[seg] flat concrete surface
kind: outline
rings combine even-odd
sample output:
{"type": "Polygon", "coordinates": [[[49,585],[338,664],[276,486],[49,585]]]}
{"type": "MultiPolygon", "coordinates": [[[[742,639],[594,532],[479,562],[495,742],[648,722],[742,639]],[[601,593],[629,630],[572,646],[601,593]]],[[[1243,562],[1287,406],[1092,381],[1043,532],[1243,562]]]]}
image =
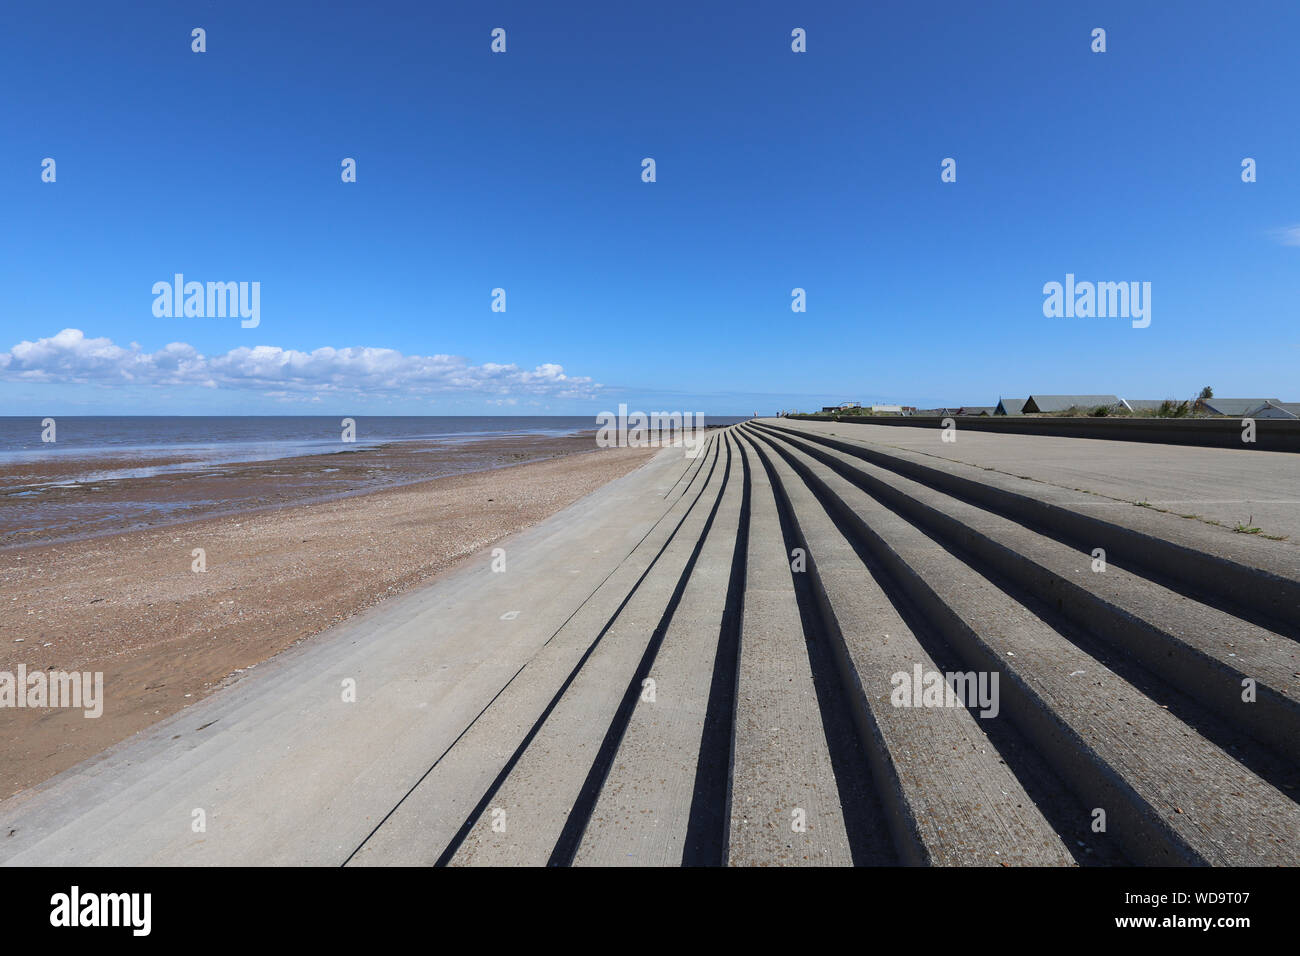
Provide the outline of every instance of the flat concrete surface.
{"type": "Polygon", "coordinates": [[[1177,514],[1195,514],[1230,528],[1248,522],[1270,535],[1286,536],[1285,546],[1300,547],[1300,457],[1292,454],[1087,439],[995,434],[962,429],[960,419],[956,419],[956,442],[943,442],[941,429],[759,418],[764,423],[870,443],[995,470],[1097,495],[1096,514],[1111,517],[1140,501],[1177,514]]]}

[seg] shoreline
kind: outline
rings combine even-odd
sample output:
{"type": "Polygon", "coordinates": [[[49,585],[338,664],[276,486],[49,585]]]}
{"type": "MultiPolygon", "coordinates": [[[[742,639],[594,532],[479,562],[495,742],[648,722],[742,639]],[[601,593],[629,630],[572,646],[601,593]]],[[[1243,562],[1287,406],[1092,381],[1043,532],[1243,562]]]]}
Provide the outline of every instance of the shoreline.
{"type": "Polygon", "coordinates": [[[7,733],[0,737],[0,766],[7,768],[0,799],[33,786],[199,700],[248,669],[394,595],[425,585],[500,539],[539,522],[601,486],[640,467],[660,449],[591,449],[587,450],[358,491],[324,500],[299,501],[74,540],[38,541],[0,549],[0,671],[104,672],[104,716],[87,720],[81,710],[16,708],[3,713],[7,733]],[[204,549],[205,572],[193,571],[195,548],[204,549]]]}
{"type": "Polygon", "coordinates": [[[195,470],[113,478],[112,470],[127,472],[191,460],[171,454],[143,460],[134,456],[71,458],[46,465],[0,468],[0,552],[48,544],[90,540],[101,536],[176,525],[203,518],[254,513],[288,505],[336,500],[381,489],[404,487],[441,477],[485,471],[525,462],[547,460],[594,449],[594,430],[559,436],[517,434],[452,440],[398,440],[355,449],[206,465],[195,470]],[[67,474],[92,467],[98,478],[70,481],[67,474]]]}

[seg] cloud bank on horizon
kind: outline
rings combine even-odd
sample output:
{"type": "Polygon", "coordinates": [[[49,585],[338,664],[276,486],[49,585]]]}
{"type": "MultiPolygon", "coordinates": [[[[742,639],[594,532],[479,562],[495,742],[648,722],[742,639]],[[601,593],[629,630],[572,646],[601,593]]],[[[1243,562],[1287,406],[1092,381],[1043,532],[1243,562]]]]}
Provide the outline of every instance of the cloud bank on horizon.
{"type": "Polygon", "coordinates": [[[394,349],[367,347],[321,347],[308,352],[267,345],[234,348],[223,354],[206,356],[189,344],[175,341],[151,353],[134,343],[122,347],[106,337],[88,338],[81,329],[67,328],[53,336],[20,342],[0,354],[0,380],[45,384],[77,384],[170,387],[233,388],[309,398],[325,393],[412,394],[457,393],[579,399],[594,398],[604,387],[589,377],[567,375],[561,365],[546,362],[529,371],[514,364],[485,363],[475,366],[462,357],[450,355],[408,355],[394,349]]]}

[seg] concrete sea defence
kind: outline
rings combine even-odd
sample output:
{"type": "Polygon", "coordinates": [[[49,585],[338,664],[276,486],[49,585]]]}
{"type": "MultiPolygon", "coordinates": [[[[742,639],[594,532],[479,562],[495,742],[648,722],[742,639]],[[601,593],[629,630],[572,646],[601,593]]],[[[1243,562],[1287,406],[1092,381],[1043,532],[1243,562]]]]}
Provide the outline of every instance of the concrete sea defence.
{"type": "Polygon", "coordinates": [[[323,865],[1295,865],[1300,862],[1300,548],[1137,508],[1124,518],[1096,509],[1087,493],[893,447],[841,427],[765,419],[714,432],[695,461],[672,449],[506,544],[506,571],[494,574],[487,560],[277,658],[263,671],[41,788],[0,804],[0,861],[30,863],[303,863],[323,865]],[[354,679],[356,702],[340,702],[339,684],[354,679]],[[205,809],[206,831],[192,830],[193,809],[205,809]]]}

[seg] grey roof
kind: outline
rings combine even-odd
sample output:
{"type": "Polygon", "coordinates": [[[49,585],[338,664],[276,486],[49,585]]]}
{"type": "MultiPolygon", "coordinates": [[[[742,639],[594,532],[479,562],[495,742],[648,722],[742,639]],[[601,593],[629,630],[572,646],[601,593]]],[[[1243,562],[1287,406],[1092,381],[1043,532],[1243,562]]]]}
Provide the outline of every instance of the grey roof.
{"type": "Polygon", "coordinates": [[[1020,399],[1005,399],[1000,399],[994,414],[1003,415],[1019,415],[1023,414],[1023,407],[1026,400],[1020,399]]]}
{"type": "Polygon", "coordinates": [[[1293,403],[1275,402],[1271,400],[1263,405],[1246,413],[1245,417],[1271,419],[1300,419],[1300,403],[1293,403]]]}
{"type": "Polygon", "coordinates": [[[1159,410],[1166,400],[1177,406],[1180,400],[1172,399],[1152,399],[1148,400],[1132,399],[1127,399],[1123,401],[1130,409],[1135,411],[1142,410],[1159,410]]]}
{"type": "Polygon", "coordinates": [[[1215,397],[1203,401],[1204,408],[1211,413],[1239,417],[1245,416],[1249,411],[1259,408],[1269,403],[1282,404],[1279,399],[1257,398],[1219,398],[1215,397]]]}
{"type": "Polygon", "coordinates": [[[958,410],[959,414],[967,416],[990,416],[994,414],[995,410],[995,406],[964,406],[958,410]]]}
{"type": "Polygon", "coordinates": [[[1064,411],[1074,407],[1091,408],[1099,406],[1115,406],[1121,404],[1119,398],[1114,395],[1032,395],[1026,400],[1023,411],[1027,413],[1064,411]]]}

